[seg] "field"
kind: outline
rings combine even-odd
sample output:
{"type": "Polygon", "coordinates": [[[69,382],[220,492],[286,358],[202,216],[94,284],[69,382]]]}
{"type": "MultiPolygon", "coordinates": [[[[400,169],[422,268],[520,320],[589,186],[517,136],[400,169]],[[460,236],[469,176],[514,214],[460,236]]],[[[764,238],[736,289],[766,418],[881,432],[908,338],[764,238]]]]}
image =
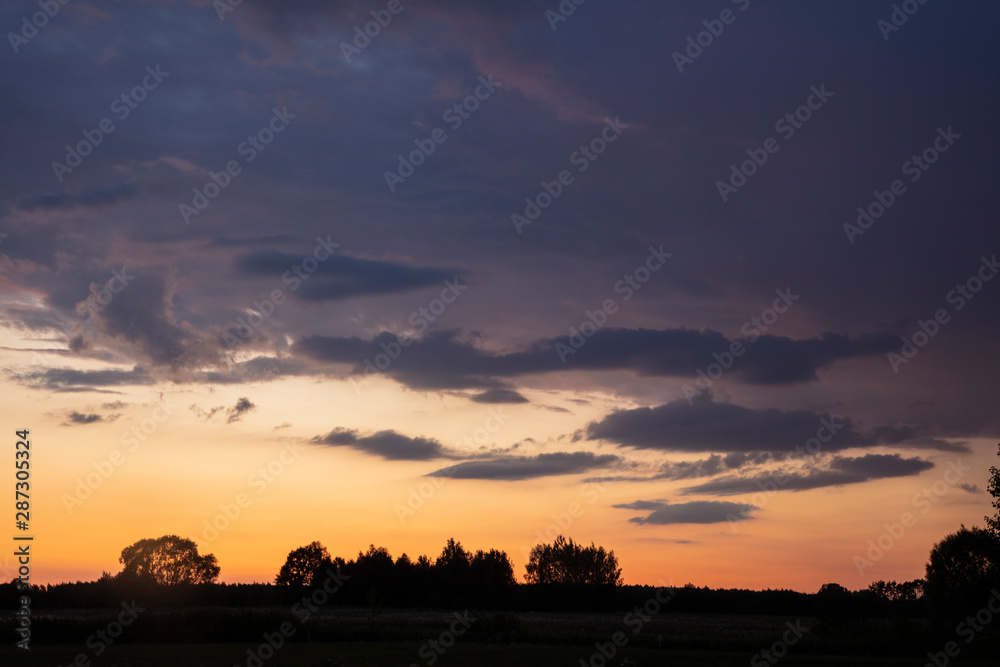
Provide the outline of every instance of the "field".
{"type": "MultiPolygon", "coordinates": [[[[635,615],[609,614],[469,612],[475,622],[463,628],[454,612],[417,610],[375,612],[359,609],[323,609],[304,624],[277,609],[200,609],[148,610],[134,626],[124,628],[119,638],[107,644],[95,640],[97,631],[109,627],[107,610],[41,612],[32,620],[36,628],[30,653],[14,649],[12,640],[0,648],[0,664],[59,666],[155,667],[164,666],[202,667],[345,666],[446,667],[450,665],[500,666],[633,667],[649,665],[769,665],[760,652],[776,646],[781,665],[922,665],[927,659],[912,643],[902,642],[891,629],[869,621],[845,634],[830,635],[817,626],[817,620],[760,615],[661,613],[647,618],[639,627],[635,615]],[[274,650],[263,640],[266,634],[279,648],[274,650]],[[217,638],[233,636],[235,628],[240,636],[228,642],[217,638]],[[789,635],[790,627],[799,627],[801,636],[789,635]],[[785,650],[781,636],[794,637],[785,650]],[[620,648],[613,645],[615,633],[619,633],[620,648]],[[603,645],[607,660],[598,651],[597,644],[603,645]]],[[[966,665],[993,665],[993,661],[961,661],[966,665]]]]}

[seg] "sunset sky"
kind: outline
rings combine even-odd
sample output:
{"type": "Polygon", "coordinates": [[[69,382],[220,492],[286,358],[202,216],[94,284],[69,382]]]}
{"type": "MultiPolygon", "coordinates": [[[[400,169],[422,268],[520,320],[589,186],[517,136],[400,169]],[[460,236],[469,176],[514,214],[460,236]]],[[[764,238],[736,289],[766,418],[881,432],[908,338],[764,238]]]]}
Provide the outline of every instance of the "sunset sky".
{"type": "MultiPolygon", "coordinates": [[[[917,579],[936,540],[991,513],[986,483],[1000,436],[1000,244],[997,6],[987,2],[860,2],[476,0],[302,0],[73,2],[48,17],[34,0],[0,4],[0,119],[0,366],[9,453],[19,429],[31,430],[33,583],[90,580],[119,569],[119,551],[139,539],[179,534],[218,558],[223,582],[272,581],[289,550],[316,540],[348,560],[371,543],[399,554],[437,556],[450,536],[469,549],[504,549],[521,581],[529,548],[560,533],[616,551],[626,583],[815,590],[829,581],[857,590],[878,579],[917,579]]],[[[9,555],[0,575],[14,577],[9,555]]]]}

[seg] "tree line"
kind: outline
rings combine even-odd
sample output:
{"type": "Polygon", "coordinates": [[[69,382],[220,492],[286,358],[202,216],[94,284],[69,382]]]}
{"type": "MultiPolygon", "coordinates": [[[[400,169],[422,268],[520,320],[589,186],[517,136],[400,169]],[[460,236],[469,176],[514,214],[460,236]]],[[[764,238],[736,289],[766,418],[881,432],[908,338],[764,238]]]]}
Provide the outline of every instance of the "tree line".
{"type": "MultiPolygon", "coordinates": [[[[195,542],[172,534],[154,539],[144,539],[124,548],[119,559],[123,569],[115,576],[107,572],[96,582],[33,587],[33,593],[60,606],[73,601],[84,607],[110,597],[110,605],[137,590],[165,602],[269,604],[292,599],[300,591],[319,584],[333,572],[345,581],[334,604],[368,607],[410,607],[520,609],[620,609],[645,587],[623,587],[620,567],[614,552],[592,543],[587,547],[561,535],[551,543],[537,544],[530,552],[522,585],[516,581],[509,556],[497,549],[470,551],[451,538],[433,561],[424,554],[412,560],[405,552],[396,559],[383,547],[371,546],[350,560],[332,556],[318,540],[290,551],[270,585],[217,585],[220,567],[214,554],[199,554],[195,542]]],[[[833,622],[853,615],[901,613],[955,619],[983,608],[1000,588],[1000,469],[993,465],[988,487],[996,514],[986,518],[986,528],[962,527],[933,546],[922,579],[906,582],[875,582],[862,591],[850,591],[832,582],[812,596],[785,591],[714,591],[685,586],[672,604],[675,610],[757,613],[769,608],[775,613],[809,612],[833,622]],[[780,598],[784,611],[773,607],[780,598]]]]}

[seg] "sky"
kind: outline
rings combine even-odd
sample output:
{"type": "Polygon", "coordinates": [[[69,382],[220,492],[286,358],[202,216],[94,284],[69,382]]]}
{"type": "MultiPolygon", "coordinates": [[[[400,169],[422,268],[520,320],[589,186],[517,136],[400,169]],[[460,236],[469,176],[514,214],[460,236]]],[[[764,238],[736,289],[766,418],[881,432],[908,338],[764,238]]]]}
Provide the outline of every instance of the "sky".
{"type": "Polygon", "coordinates": [[[1000,433],[1000,304],[996,114],[1000,59],[993,33],[1000,7],[984,2],[707,2],[507,0],[21,2],[0,4],[6,44],[0,47],[0,357],[7,438],[29,429],[34,582],[86,581],[119,569],[120,550],[140,539],[179,534],[219,558],[222,582],[272,581],[289,551],[316,540],[348,560],[373,543],[394,555],[438,555],[450,536],[472,550],[505,549],[520,580],[531,545],[562,535],[615,550],[626,583],[813,590],[830,581],[857,590],[876,580],[919,578],[934,542],[992,512],[986,486],[1000,433]]]}

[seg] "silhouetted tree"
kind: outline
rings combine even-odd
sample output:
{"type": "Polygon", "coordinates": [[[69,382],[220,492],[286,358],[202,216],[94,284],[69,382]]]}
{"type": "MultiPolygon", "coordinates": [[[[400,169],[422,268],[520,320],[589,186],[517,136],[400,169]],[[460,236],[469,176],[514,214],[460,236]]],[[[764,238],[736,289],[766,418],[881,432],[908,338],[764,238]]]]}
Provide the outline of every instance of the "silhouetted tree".
{"type": "Polygon", "coordinates": [[[488,552],[478,550],[470,560],[470,572],[471,586],[476,603],[482,607],[495,607],[505,605],[516,582],[513,571],[513,567],[507,554],[502,551],[492,549],[488,552]]]}
{"type": "Polygon", "coordinates": [[[324,564],[330,561],[330,556],[326,548],[317,540],[308,545],[295,549],[289,553],[284,564],[275,579],[275,584],[291,586],[307,586],[312,584],[315,576],[322,568],[324,564]]]}
{"type": "Polygon", "coordinates": [[[436,560],[432,569],[434,582],[443,597],[446,604],[460,606],[468,604],[467,595],[470,589],[471,575],[471,556],[459,542],[449,537],[441,553],[436,560]]]}
{"type": "Polygon", "coordinates": [[[565,583],[622,586],[621,570],[613,551],[608,552],[602,547],[597,547],[592,543],[589,547],[585,547],[559,534],[552,544],[538,544],[532,548],[526,568],[525,580],[529,583],[545,584],[552,583],[565,583]]]}
{"type": "Polygon", "coordinates": [[[873,582],[870,584],[867,590],[877,598],[883,600],[890,602],[905,601],[915,601],[922,595],[924,581],[919,579],[906,582],[885,581],[881,580],[873,582]]]}
{"type": "Polygon", "coordinates": [[[992,589],[1000,585],[1000,538],[990,530],[976,528],[966,529],[963,524],[958,532],[947,536],[933,547],[926,568],[925,593],[933,608],[948,614],[966,614],[985,604],[992,589]]]}
{"type": "MultiPolygon", "coordinates": [[[[992,531],[996,536],[1000,537],[1000,469],[996,466],[991,466],[990,470],[991,476],[988,485],[988,491],[994,499],[992,505],[996,511],[992,517],[985,517],[986,523],[986,529],[992,531]]],[[[998,456],[1000,456],[1000,444],[998,444],[998,456]]]]}
{"type": "Polygon", "coordinates": [[[395,562],[385,547],[375,547],[372,543],[367,552],[363,553],[359,551],[357,559],[347,566],[348,573],[353,579],[348,583],[361,597],[362,601],[372,607],[379,607],[389,603],[392,597],[395,583],[395,562]]]}
{"type": "Polygon", "coordinates": [[[839,628],[845,624],[851,616],[852,606],[852,593],[840,584],[834,583],[828,583],[821,586],[817,594],[817,615],[821,621],[831,628],[839,628]]]}
{"type": "Polygon", "coordinates": [[[181,583],[213,583],[221,571],[215,556],[211,554],[199,555],[196,544],[192,540],[173,535],[168,535],[155,539],[143,539],[122,550],[119,561],[125,566],[118,576],[124,581],[147,582],[170,585],[181,583]]]}

